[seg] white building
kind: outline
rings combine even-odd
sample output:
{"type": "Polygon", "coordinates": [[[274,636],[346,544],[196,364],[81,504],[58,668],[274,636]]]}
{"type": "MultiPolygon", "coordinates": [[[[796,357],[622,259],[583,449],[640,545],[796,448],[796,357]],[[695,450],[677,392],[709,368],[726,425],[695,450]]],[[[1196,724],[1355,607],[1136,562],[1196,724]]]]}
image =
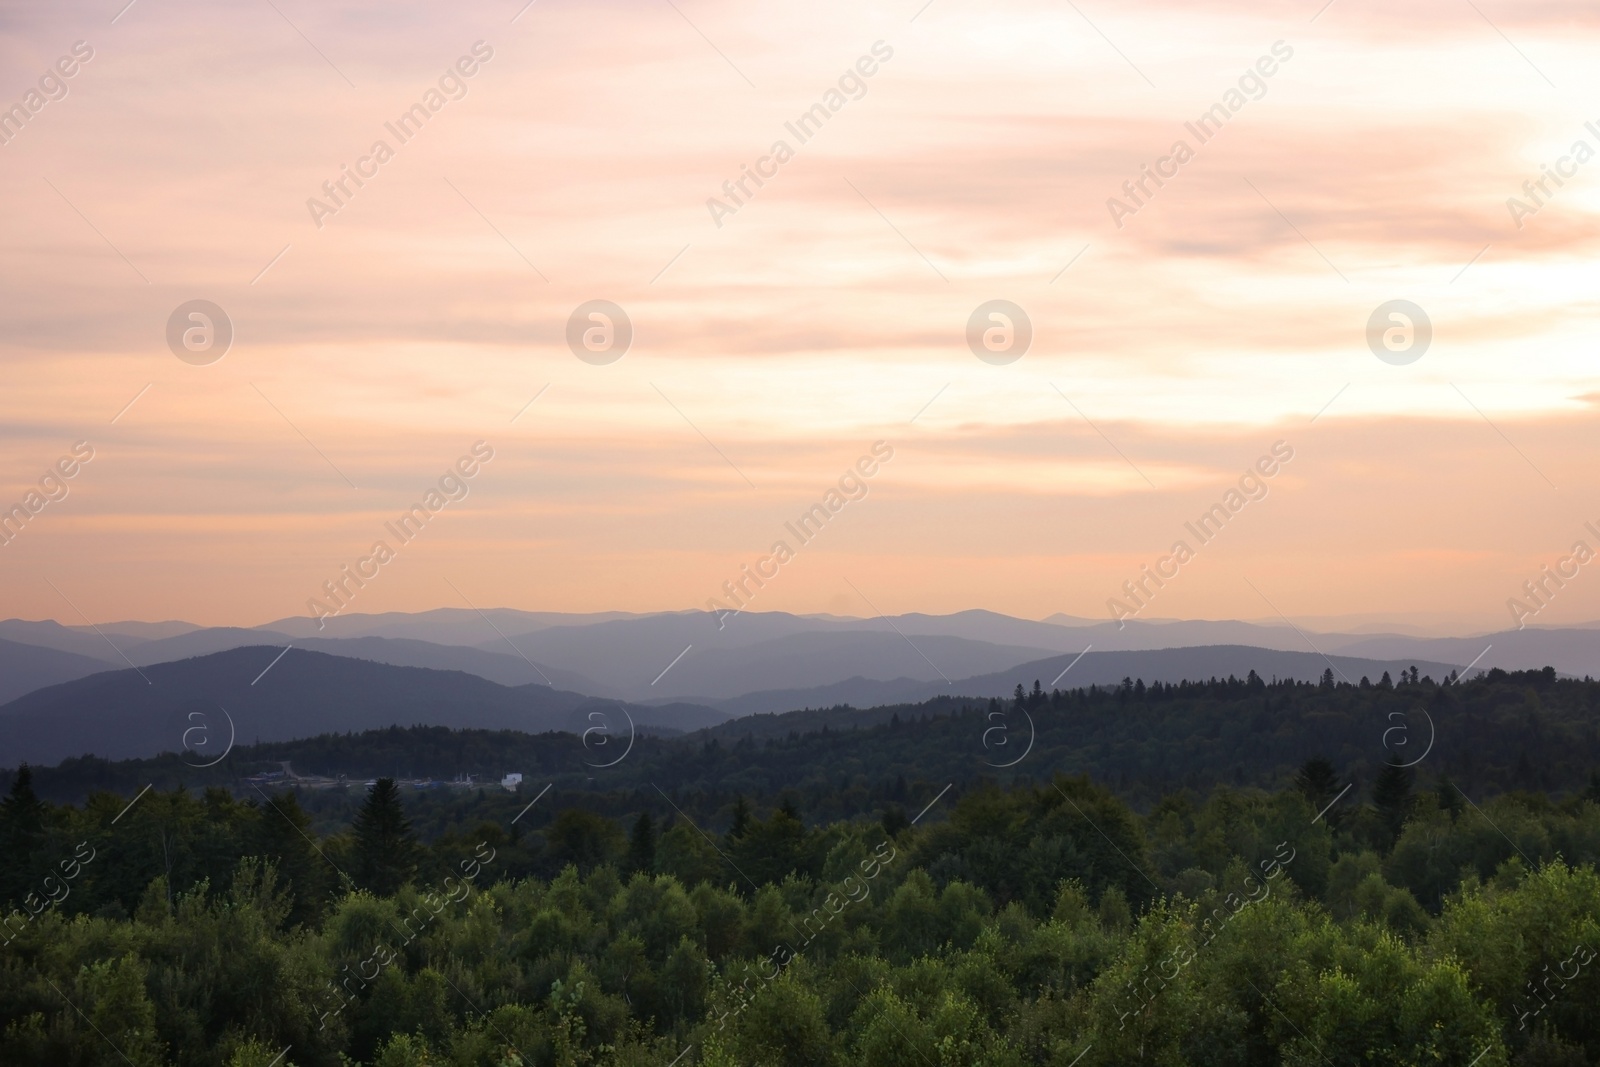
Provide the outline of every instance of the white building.
{"type": "Polygon", "coordinates": [[[506,791],[516,792],[523,780],[523,775],[519,773],[507,773],[503,779],[501,785],[506,791]]]}

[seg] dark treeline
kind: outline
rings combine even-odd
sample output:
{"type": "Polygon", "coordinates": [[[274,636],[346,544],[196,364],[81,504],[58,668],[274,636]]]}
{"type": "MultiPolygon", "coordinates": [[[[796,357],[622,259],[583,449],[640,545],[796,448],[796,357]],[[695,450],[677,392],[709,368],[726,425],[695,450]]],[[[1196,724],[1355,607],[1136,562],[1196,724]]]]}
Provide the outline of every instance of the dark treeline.
{"type": "MultiPolygon", "coordinates": [[[[839,820],[869,814],[925,785],[1044,782],[1052,773],[1089,774],[1142,811],[1179,789],[1206,791],[1217,782],[1274,789],[1287,785],[1305,759],[1322,755],[1344,779],[1370,785],[1388,752],[1448,776],[1475,799],[1521,789],[1570,796],[1585,790],[1600,759],[1600,681],[1560,679],[1550,670],[1493,672],[1465,684],[1414,677],[1337,682],[1329,670],[1321,684],[1233,678],[1169,685],[1128,679],[1121,687],[1049,691],[1021,680],[1011,700],[939,699],[916,705],[860,710],[846,707],[747,717],[679,738],[636,736],[625,760],[606,768],[627,747],[626,725],[614,714],[609,738],[503,732],[414,726],[235,748],[215,767],[196,770],[176,755],[118,763],[87,757],[35,770],[35,789],[52,800],[79,802],[98,789],[130,796],[148,784],[162,790],[216,786],[243,793],[242,776],[289,762],[301,774],[346,775],[356,783],[351,795],[312,801],[336,820],[348,820],[366,779],[381,775],[448,778],[470,773],[495,784],[508,771],[567,790],[664,790],[709,798],[718,811],[736,794],[769,795],[790,791],[812,820],[839,820]]],[[[0,772],[0,790],[9,786],[11,772],[0,772]]]]}
{"type": "Polygon", "coordinates": [[[884,784],[898,799],[849,820],[817,819],[798,788],[715,799],[688,789],[618,788],[435,797],[377,782],[337,828],[320,833],[296,792],[149,791],[135,797],[97,793],[80,807],[40,801],[30,771],[17,774],[0,809],[5,943],[0,949],[0,1064],[47,1065],[566,1067],[581,1064],[949,1065],[1425,1065],[1564,1067],[1600,1058],[1600,877],[1600,789],[1560,796],[1524,790],[1473,798],[1429,758],[1413,769],[1393,758],[1356,789],[1330,758],[1306,759],[1282,788],[1175,789],[1140,812],[1089,778],[1053,775],[1041,783],[884,784]],[[426,838],[414,821],[427,809],[440,822],[426,838]]]}

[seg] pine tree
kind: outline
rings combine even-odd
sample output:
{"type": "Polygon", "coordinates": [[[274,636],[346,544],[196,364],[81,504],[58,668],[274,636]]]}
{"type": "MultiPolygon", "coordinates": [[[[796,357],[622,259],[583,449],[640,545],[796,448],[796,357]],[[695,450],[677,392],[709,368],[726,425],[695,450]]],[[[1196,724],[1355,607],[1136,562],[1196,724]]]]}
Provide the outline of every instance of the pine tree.
{"type": "Polygon", "coordinates": [[[758,884],[767,882],[778,883],[792,872],[802,868],[807,858],[805,848],[806,830],[793,803],[786,798],[767,820],[752,820],[746,833],[736,842],[733,857],[739,869],[758,884]]]}
{"type": "Polygon", "coordinates": [[[654,824],[648,812],[641,812],[632,829],[628,855],[628,866],[633,871],[649,874],[654,872],[657,840],[654,824]]]}
{"type": "Polygon", "coordinates": [[[749,828],[750,810],[748,803],[742,795],[737,795],[732,814],[732,824],[728,832],[728,837],[733,840],[745,835],[749,828]]]}
{"type": "Polygon", "coordinates": [[[1600,772],[1591,772],[1589,785],[1585,791],[1581,794],[1582,798],[1600,805],[1600,772]]]}
{"type": "Polygon", "coordinates": [[[300,806],[292,790],[281,794],[267,797],[261,811],[257,846],[261,855],[274,863],[280,880],[291,894],[293,904],[287,920],[289,925],[314,925],[321,914],[330,879],[330,868],[312,844],[315,840],[310,818],[300,806]]]}
{"type": "Polygon", "coordinates": [[[1316,810],[1320,811],[1330,803],[1341,789],[1336,770],[1330,761],[1320,756],[1307,760],[1296,775],[1295,784],[1296,788],[1316,810]]]}
{"type": "Polygon", "coordinates": [[[1512,775],[1512,783],[1515,788],[1522,789],[1532,789],[1535,784],[1535,772],[1525,750],[1520,752],[1517,763],[1512,775]]]}
{"type": "Polygon", "coordinates": [[[1410,769],[1401,765],[1397,756],[1391,754],[1374,782],[1372,797],[1388,837],[1388,845],[1398,839],[1415,802],[1412,793],[1413,774],[1410,769]]]}
{"type": "Polygon", "coordinates": [[[1441,774],[1435,784],[1435,793],[1438,804],[1441,810],[1450,812],[1452,816],[1459,815],[1464,807],[1461,794],[1447,775],[1441,774]]]}
{"type": "Polygon", "coordinates": [[[911,824],[904,810],[897,806],[890,806],[883,813],[881,820],[881,826],[887,837],[893,838],[902,831],[908,828],[911,824]]]}
{"type": "Polygon", "coordinates": [[[356,878],[360,887],[380,896],[391,896],[416,873],[417,840],[405,816],[397,785],[393,778],[378,778],[355,821],[356,878]]]}
{"type": "Polygon", "coordinates": [[[19,768],[7,797],[0,801],[0,832],[8,849],[36,845],[43,837],[45,807],[35,794],[32,784],[32,769],[24,762],[19,768]]]}
{"type": "Polygon", "coordinates": [[[25,762],[19,768],[9,793],[0,803],[0,852],[4,858],[0,865],[0,913],[5,910],[3,905],[20,901],[27,893],[34,879],[34,862],[43,845],[45,836],[45,807],[32,788],[32,769],[25,762]]]}

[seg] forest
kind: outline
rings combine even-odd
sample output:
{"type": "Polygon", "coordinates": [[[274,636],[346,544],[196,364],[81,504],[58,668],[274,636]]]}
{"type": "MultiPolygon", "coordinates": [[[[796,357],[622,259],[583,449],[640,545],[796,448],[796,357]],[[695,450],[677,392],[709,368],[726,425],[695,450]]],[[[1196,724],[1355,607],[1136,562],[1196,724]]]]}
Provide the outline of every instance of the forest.
{"type": "Polygon", "coordinates": [[[480,1065],[1079,1065],[1576,1065],[1599,1063],[1600,779],[1576,764],[1592,741],[1593,685],[1531,672],[1474,682],[1299,686],[1248,680],[1211,684],[1065,694],[1023,690],[999,710],[981,704],[925,718],[895,709],[852,732],[816,711],[804,731],[647,741],[680,754],[675,777],[647,745],[612,770],[532,776],[515,795],[495,788],[448,797],[406,791],[386,776],[340,793],[210,786],[91,791],[80,804],[41,799],[40,785],[62,769],[17,769],[1,804],[0,1064],[201,1067],[480,1065]],[[1271,780],[1188,785],[1188,767],[1224,759],[1214,744],[1093,775],[1052,756],[1049,730],[1091,730],[1111,739],[1127,726],[1052,722],[1097,717],[1203,723],[1203,705],[1230,704],[1248,727],[1237,758],[1279,768],[1285,749],[1263,714],[1307,716],[1320,703],[1351,708],[1357,725],[1327,724],[1314,750],[1271,780]],[[1006,777],[969,729],[962,775],[928,754],[959,725],[996,724],[1021,708],[1040,724],[1039,743],[1006,777]],[[1467,714],[1537,724],[1524,748],[1485,747],[1465,766],[1448,733],[1467,714]],[[838,764],[780,770],[808,745],[826,749],[842,741],[884,761],[838,782],[838,764]],[[1438,734],[1398,736],[1383,707],[1432,707],[1438,734]],[[707,789],[704,769],[738,753],[756,772],[745,782],[707,789]],[[1384,756],[1356,774],[1342,739],[1364,733],[1384,756]]]}
{"type": "MultiPolygon", "coordinates": [[[[80,803],[97,790],[131,796],[143,787],[242,790],[241,778],[291,762],[296,772],[363,781],[379,776],[452,778],[469,773],[493,785],[507,772],[588,794],[626,793],[619,806],[600,796],[619,815],[658,786],[717,812],[739,794],[772,796],[790,790],[814,822],[873,814],[889,803],[906,803],[906,789],[976,781],[1043,784],[1056,774],[1089,775],[1142,811],[1181,788],[1205,792],[1216,782],[1278,790],[1312,757],[1327,758],[1347,781],[1370,782],[1389,752],[1459,782],[1474,798],[1518,789],[1566,795],[1585,789],[1600,760],[1600,681],[1560,678],[1550,669],[1509,673],[1496,669],[1468,683],[1414,676],[1340,682],[1330,669],[1320,683],[1233,677],[1173,684],[1127,679],[1120,686],[1046,690],[1038,680],[1019,679],[1010,700],[946,696],[919,704],[860,709],[843,706],[746,717],[676,737],[633,732],[615,703],[593,702],[584,735],[418,726],[324,735],[293,741],[238,745],[209,767],[189,752],[121,762],[85,756],[33,771],[36,792],[53,801],[80,803]]],[[[328,796],[309,801],[347,824],[359,798],[328,796]]],[[[0,789],[8,788],[14,771],[0,770],[0,789]]]]}

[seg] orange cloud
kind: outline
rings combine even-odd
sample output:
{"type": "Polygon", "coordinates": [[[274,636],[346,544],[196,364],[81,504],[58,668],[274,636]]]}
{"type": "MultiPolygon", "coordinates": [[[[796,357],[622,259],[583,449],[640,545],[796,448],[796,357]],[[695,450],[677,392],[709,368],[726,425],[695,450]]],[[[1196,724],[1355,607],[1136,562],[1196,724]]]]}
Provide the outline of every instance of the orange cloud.
{"type": "MultiPolygon", "coordinates": [[[[1580,3],[1377,5],[1364,0],[1236,5],[822,5],[783,11],[719,2],[529,6],[517,2],[452,6],[136,4],[117,15],[85,2],[0,14],[7,101],[80,39],[96,54],[0,153],[9,224],[0,249],[0,499],[16,499],[73,440],[93,441],[97,460],[0,558],[11,615],[68,616],[48,577],[92,615],[249,623],[293,613],[472,440],[498,451],[470,494],[363,593],[362,610],[415,610],[454,602],[447,578],[485,603],[557,610],[694,608],[873,439],[894,441],[896,463],[764,596],[763,609],[860,611],[843,579],[871,584],[884,610],[996,610],[1100,616],[1117,585],[1279,436],[1302,451],[1268,498],[1162,595],[1163,614],[1261,616],[1248,576],[1290,612],[1322,616],[1379,611],[1494,621],[1509,587],[1570,542],[1590,476],[1585,449],[1594,432],[1593,279],[1600,170],[1582,169],[1518,229],[1505,203],[1583,137],[1599,15],[1580,3]],[[1105,205],[1280,40],[1295,56],[1120,230],[1105,205]],[[880,40],[894,53],[720,228],[705,205],[880,40]],[[199,297],[224,307],[235,332],[228,355],[206,367],[174,359],[164,337],[173,308],[199,297]],[[1031,317],[1033,347],[1008,367],[975,360],[963,336],[973,307],[1002,297],[1031,317]],[[1419,303],[1433,322],[1432,348],[1404,368],[1377,361],[1364,332],[1375,307],[1397,298],[1419,303]],[[566,349],[567,316],[594,298],[623,306],[635,332],[622,360],[594,367],[566,349]],[[414,103],[430,109],[426,123],[316,225],[308,208],[414,103]],[[481,40],[494,56],[433,110],[425,93],[481,40]]],[[[1548,614],[1595,610],[1577,588],[1548,614]]]]}

